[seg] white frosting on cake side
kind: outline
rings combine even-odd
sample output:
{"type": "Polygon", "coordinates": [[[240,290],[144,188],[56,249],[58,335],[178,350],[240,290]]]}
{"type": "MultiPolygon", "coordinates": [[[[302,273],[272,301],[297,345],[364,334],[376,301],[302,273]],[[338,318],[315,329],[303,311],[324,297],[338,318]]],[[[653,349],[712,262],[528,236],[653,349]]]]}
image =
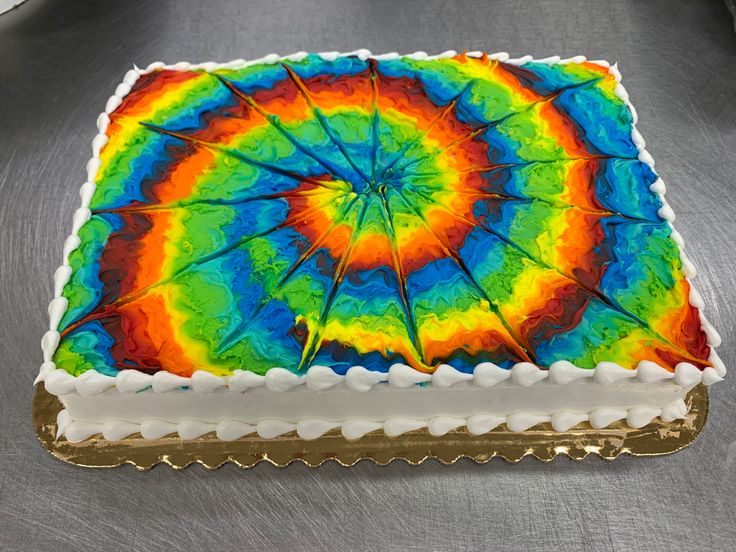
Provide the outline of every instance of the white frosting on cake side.
{"type": "Polygon", "coordinates": [[[344,382],[326,391],[314,391],[303,385],[277,394],[260,387],[244,393],[223,389],[205,394],[183,389],[158,395],[152,389],[125,395],[112,388],[91,398],[74,391],[59,397],[65,407],[57,420],[58,434],[73,442],[101,433],[108,440],[121,439],[133,433],[140,433],[146,439],[157,439],[167,435],[177,435],[184,440],[214,432],[220,439],[231,440],[256,433],[263,438],[272,438],[295,431],[300,438],[313,439],[339,427],[345,438],[352,440],[375,431],[384,431],[389,437],[424,428],[433,436],[441,436],[462,426],[475,435],[486,433],[505,423],[510,431],[524,431],[541,423],[549,422],[555,431],[566,431],[587,420],[596,428],[605,427],[616,421],[623,420],[632,427],[642,427],[658,416],[669,421],[686,416],[687,408],[683,399],[689,388],[679,386],[671,379],[666,382],[645,383],[633,381],[600,385],[587,378],[559,386],[548,381],[525,387],[506,381],[491,388],[482,388],[467,382],[444,388],[435,386],[403,388],[382,386],[369,393],[351,390],[344,382]]]}

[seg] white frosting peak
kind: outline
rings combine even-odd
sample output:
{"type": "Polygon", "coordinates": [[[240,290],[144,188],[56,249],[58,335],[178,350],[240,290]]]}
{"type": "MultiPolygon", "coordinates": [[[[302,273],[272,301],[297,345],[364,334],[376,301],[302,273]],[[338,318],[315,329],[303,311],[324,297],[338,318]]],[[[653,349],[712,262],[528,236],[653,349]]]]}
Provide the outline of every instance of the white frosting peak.
{"type": "Polygon", "coordinates": [[[122,100],[119,96],[113,95],[108,99],[104,110],[108,113],[112,113],[122,104],[122,100]]]}
{"type": "Polygon", "coordinates": [[[366,392],[371,390],[373,386],[388,379],[388,374],[369,370],[361,366],[353,366],[347,371],[345,380],[348,387],[353,391],[366,392]]]}
{"type": "Polygon", "coordinates": [[[72,232],[76,234],[80,231],[82,227],[91,217],[91,210],[87,207],[83,206],[78,208],[75,212],[73,216],[73,221],[72,232]]]}
{"type": "Polygon", "coordinates": [[[723,379],[714,368],[708,367],[703,370],[702,377],[702,383],[708,386],[718,382],[722,381],[723,379]]]}
{"type": "Polygon", "coordinates": [[[568,361],[561,360],[551,364],[548,371],[550,382],[557,385],[564,385],[585,377],[592,377],[594,374],[594,370],[580,368],[568,361]]]}
{"type": "Polygon", "coordinates": [[[76,390],[76,378],[64,370],[57,369],[46,376],[44,384],[47,391],[53,395],[62,396],[72,392],[76,390]]]}
{"type": "Polygon", "coordinates": [[[476,366],[473,373],[473,381],[478,387],[489,388],[511,377],[511,369],[504,369],[490,362],[483,362],[476,366]]]}
{"type": "MultiPolygon", "coordinates": [[[[286,57],[288,60],[297,62],[301,61],[306,58],[309,54],[305,51],[300,51],[294,53],[287,56],[286,57]]],[[[361,50],[359,50],[355,52],[357,56],[359,51],[361,50]]]]}
{"type": "Polygon", "coordinates": [[[484,435],[507,421],[505,416],[493,415],[484,415],[474,415],[468,418],[467,423],[468,432],[474,435],[484,435]]]}
{"type": "Polygon", "coordinates": [[[283,368],[277,367],[267,370],[265,377],[265,385],[270,391],[279,392],[287,391],[302,383],[302,377],[299,376],[283,368]]]}
{"type": "Polygon", "coordinates": [[[135,393],[151,385],[154,376],[130,369],[119,371],[115,379],[115,385],[119,392],[124,393],[135,393]]]}
{"type": "Polygon", "coordinates": [[[54,362],[43,362],[39,370],[39,373],[34,381],[34,385],[45,380],[56,368],[54,362]]]}
{"type": "Polygon", "coordinates": [[[67,409],[63,409],[58,413],[56,422],[57,424],[56,438],[58,439],[66,434],[67,427],[72,423],[72,419],[67,409]]]}
{"type": "Polygon", "coordinates": [[[420,372],[409,366],[404,364],[396,363],[389,368],[388,375],[388,382],[392,387],[401,388],[408,388],[420,383],[428,382],[432,380],[432,375],[420,372]]]}
{"type": "Polygon", "coordinates": [[[722,338],[715,328],[707,321],[703,321],[703,330],[705,331],[709,345],[714,348],[720,346],[722,342],[722,338]]]}
{"type": "Polygon", "coordinates": [[[229,379],[228,384],[230,388],[236,391],[243,392],[251,388],[263,386],[265,385],[265,377],[249,371],[239,370],[235,370],[229,379]]]}
{"type": "Polygon", "coordinates": [[[715,370],[716,374],[722,378],[726,375],[727,371],[725,365],[721,359],[712,348],[709,357],[709,361],[712,365],[713,369],[715,370]]]}
{"type": "Polygon", "coordinates": [[[63,291],[64,287],[70,279],[72,271],[71,267],[67,265],[61,265],[56,269],[54,276],[54,293],[55,297],[60,297],[63,291]]]}
{"type": "Polygon", "coordinates": [[[83,206],[88,206],[94,193],[95,189],[95,183],[87,181],[80,188],[80,198],[83,206]]]}
{"type": "Polygon", "coordinates": [[[337,422],[314,419],[305,419],[299,421],[296,426],[297,435],[303,439],[308,440],[313,440],[318,438],[333,429],[340,427],[341,423],[337,422]]]}
{"type": "Polygon", "coordinates": [[[136,83],[139,77],[139,71],[135,68],[128,71],[124,76],[123,83],[131,87],[136,83]]]}
{"type": "Polygon", "coordinates": [[[48,330],[44,335],[41,342],[43,354],[43,358],[45,362],[51,362],[52,360],[53,354],[58,346],[60,339],[60,335],[58,331],[54,330],[48,330]]]}
{"type": "Polygon", "coordinates": [[[185,440],[195,439],[211,431],[212,429],[212,424],[197,420],[184,420],[178,424],[177,431],[180,437],[185,440]]]}
{"type": "Polygon", "coordinates": [[[79,236],[73,234],[67,237],[63,245],[63,260],[64,264],[68,264],[71,253],[78,248],[81,243],[79,236]]]}
{"type": "Polygon", "coordinates": [[[108,421],[103,424],[101,432],[103,437],[108,440],[115,441],[123,439],[141,430],[139,424],[136,424],[123,421],[108,421]]]}
{"type": "Polygon", "coordinates": [[[224,441],[232,441],[242,437],[256,432],[256,426],[239,421],[229,420],[219,422],[216,427],[216,434],[218,438],[224,441]]]}
{"type": "Polygon", "coordinates": [[[189,378],[182,377],[166,371],[159,371],[153,375],[151,383],[153,391],[157,393],[163,393],[171,391],[180,387],[184,387],[189,385],[189,378]]]}
{"type": "Polygon", "coordinates": [[[178,426],[175,424],[161,420],[148,420],[141,422],[140,431],[142,437],[147,440],[156,440],[177,432],[178,426]]]}
{"type": "Polygon", "coordinates": [[[632,378],[636,376],[636,371],[634,370],[627,369],[615,363],[609,362],[601,362],[596,367],[594,377],[595,382],[601,384],[609,384],[617,382],[623,379],[632,378]]]}
{"type": "Polygon", "coordinates": [[[662,410],[661,408],[646,406],[639,406],[629,409],[626,419],[628,425],[634,428],[640,428],[650,423],[653,419],[661,414],[662,410]]]}
{"type": "Polygon", "coordinates": [[[198,393],[209,393],[227,386],[227,380],[206,371],[200,370],[196,370],[192,375],[190,379],[190,384],[193,390],[198,393]]]}
{"type": "Polygon", "coordinates": [[[550,421],[550,416],[540,415],[529,413],[515,413],[508,416],[506,423],[509,430],[513,432],[520,432],[525,431],[536,425],[550,421]]]}
{"type": "Polygon", "coordinates": [[[507,62],[510,58],[510,54],[506,52],[497,52],[487,56],[491,59],[497,60],[503,62],[507,62]]]}
{"type": "MultiPolygon", "coordinates": [[[[352,52],[350,52],[346,55],[353,55],[357,57],[363,61],[367,60],[371,55],[371,54],[370,50],[366,49],[359,49],[352,52]]],[[[306,57],[306,52],[305,55],[306,57]]]]}
{"type": "Polygon", "coordinates": [[[309,368],[306,377],[306,384],[309,389],[315,391],[322,391],[330,388],[342,382],[345,378],[345,377],[335,373],[332,369],[326,366],[320,366],[316,365],[309,368]]]}
{"type": "Polygon", "coordinates": [[[49,318],[49,330],[56,331],[67,308],[68,304],[68,300],[64,297],[60,296],[53,299],[49,304],[48,310],[49,318]]]}
{"type": "Polygon", "coordinates": [[[637,379],[644,383],[651,383],[667,379],[670,379],[674,377],[674,373],[659,365],[653,362],[647,361],[640,361],[637,367],[637,379]]]}
{"type": "Polygon", "coordinates": [[[663,407],[660,415],[663,421],[668,422],[674,421],[676,419],[682,419],[686,417],[688,409],[686,403],[681,399],[663,407]]]}
{"type": "Polygon", "coordinates": [[[515,364],[511,371],[511,375],[514,383],[525,387],[530,386],[540,381],[548,376],[548,372],[531,363],[525,362],[515,364]]]}
{"type": "Polygon", "coordinates": [[[63,435],[71,442],[81,442],[96,434],[101,433],[101,425],[95,423],[78,421],[74,421],[67,424],[63,435]]]}
{"type": "Polygon", "coordinates": [[[115,94],[113,95],[123,98],[129,94],[131,90],[131,86],[124,82],[116,87],[115,94]]]}
{"type": "Polygon", "coordinates": [[[260,437],[267,439],[274,438],[279,436],[296,430],[296,426],[295,424],[279,420],[264,420],[257,423],[257,432],[260,437]]]}
{"type": "Polygon", "coordinates": [[[367,434],[384,428],[382,423],[368,420],[358,420],[348,420],[343,423],[341,429],[342,435],[348,440],[356,440],[367,434]]]}
{"type": "Polygon", "coordinates": [[[682,253],[681,252],[680,256],[682,267],[683,272],[687,278],[693,278],[697,274],[697,270],[693,262],[682,253]]]}
{"type": "Polygon", "coordinates": [[[444,435],[450,431],[466,425],[466,419],[462,418],[445,416],[439,416],[431,419],[428,424],[428,430],[431,435],[437,437],[444,435]]]}
{"type": "Polygon", "coordinates": [[[100,394],[115,385],[115,378],[105,375],[93,370],[91,370],[81,374],[76,380],[75,386],[78,393],[83,396],[90,397],[100,394]]]}
{"type": "Polygon", "coordinates": [[[589,415],[589,422],[594,429],[601,429],[606,427],[619,420],[625,419],[627,416],[627,411],[622,409],[604,408],[593,410],[589,415]]]}
{"type": "Polygon", "coordinates": [[[428,422],[423,420],[418,420],[406,418],[397,418],[388,419],[384,424],[384,431],[387,436],[392,437],[396,437],[405,433],[427,427],[428,422]]]}
{"type": "Polygon", "coordinates": [[[432,375],[432,384],[437,387],[442,388],[450,387],[461,382],[473,380],[473,375],[471,374],[461,372],[449,365],[445,364],[440,364],[432,375]]]}
{"type": "Polygon", "coordinates": [[[582,422],[588,420],[588,413],[571,412],[561,411],[552,415],[551,420],[551,424],[554,430],[558,432],[563,432],[568,430],[582,422]]]}
{"type": "Polygon", "coordinates": [[[702,371],[693,365],[692,364],[683,362],[678,364],[675,368],[674,383],[682,387],[686,387],[688,388],[693,386],[700,382],[702,378],[702,371]]]}
{"type": "Polygon", "coordinates": [[[340,53],[335,51],[332,51],[328,52],[323,52],[318,55],[323,59],[327,61],[335,61],[340,55],[340,53]]]}

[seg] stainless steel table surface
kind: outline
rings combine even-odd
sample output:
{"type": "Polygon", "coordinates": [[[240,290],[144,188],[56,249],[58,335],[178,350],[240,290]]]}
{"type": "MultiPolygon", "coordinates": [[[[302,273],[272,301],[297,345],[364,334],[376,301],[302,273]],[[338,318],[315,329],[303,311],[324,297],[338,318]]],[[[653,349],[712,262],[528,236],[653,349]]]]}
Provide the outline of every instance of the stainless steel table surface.
{"type": "Polygon", "coordinates": [[[695,265],[708,316],[724,337],[720,352],[727,366],[735,368],[736,245],[736,41],[728,11],[720,1],[447,1],[405,2],[394,0],[351,2],[337,0],[245,2],[179,0],[140,2],[31,0],[0,18],[0,454],[0,550],[447,550],[736,550],[736,373],[711,389],[711,415],[703,436],[688,449],[666,458],[573,461],[561,458],[547,465],[530,458],[514,466],[499,460],[480,466],[464,460],[449,468],[431,460],[418,468],[398,461],[384,468],[365,461],[349,469],[330,463],[313,470],[297,464],[282,470],[265,464],[248,471],[229,466],[212,472],[196,466],[179,473],[163,465],[145,474],[127,468],[92,471],[65,465],[44,452],[37,443],[30,423],[31,386],[41,360],[39,340],[46,327],[52,275],[61,258],[62,241],[70,230],[98,113],[132,63],[249,59],[276,52],[372,49],[375,53],[475,49],[541,56],[582,54],[618,62],[640,120],[639,127],[669,189],[669,199],[695,265]]]}

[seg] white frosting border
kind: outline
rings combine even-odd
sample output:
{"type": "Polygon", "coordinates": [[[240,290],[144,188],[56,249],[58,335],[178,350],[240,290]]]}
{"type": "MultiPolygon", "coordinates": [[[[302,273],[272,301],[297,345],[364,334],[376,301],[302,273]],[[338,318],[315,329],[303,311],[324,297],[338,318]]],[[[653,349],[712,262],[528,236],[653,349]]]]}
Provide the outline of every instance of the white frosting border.
{"type": "Polygon", "coordinates": [[[110,441],[120,440],[139,432],[144,440],[155,440],[172,435],[188,441],[214,432],[220,440],[230,441],[254,434],[261,438],[270,439],[294,432],[302,439],[313,440],[338,427],[347,440],[357,440],[369,433],[383,431],[388,437],[396,437],[412,431],[426,429],[432,437],[440,437],[453,430],[465,427],[471,435],[483,435],[505,424],[509,431],[521,432],[543,423],[550,423],[555,432],[565,432],[584,422],[589,422],[594,429],[602,429],[622,419],[629,427],[640,428],[648,424],[655,418],[659,417],[666,422],[685,418],[688,408],[683,398],[661,407],[639,406],[626,409],[602,408],[587,412],[557,411],[550,415],[520,412],[507,415],[479,414],[467,417],[437,416],[426,419],[392,417],[383,422],[360,419],[349,419],[341,421],[308,418],[302,419],[295,423],[276,419],[259,420],[255,425],[236,420],[226,420],[215,423],[192,419],[183,420],[177,423],[152,418],[139,423],[117,420],[102,422],[74,421],[65,408],[57,415],[57,438],[63,436],[71,442],[81,442],[97,434],[110,441]]]}
{"type": "MultiPolygon", "coordinates": [[[[106,135],[110,114],[118,108],[140,76],[159,69],[182,71],[197,69],[209,72],[219,69],[238,69],[257,64],[270,64],[285,60],[297,61],[307,56],[305,51],[285,56],[271,54],[259,59],[248,61],[240,59],[225,63],[208,62],[197,64],[182,62],[170,65],[155,61],[142,70],[136,66],[127,72],[97,120],[98,133],[92,141],[93,157],[86,163],[87,179],[80,189],[81,205],[74,213],[72,231],[63,245],[63,262],[54,275],[54,296],[49,305],[49,328],[42,338],[43,363],[33,384],[43,381],[48,392],[59,396],[75,391],[84,396],[94,396],[115,386],[120,393],[134,393],[150,387],[157,393],[188,387],[201,394],[227,388],[243,392],[250,388],[264,386],[270,391],[283,392],[303,384],[313,391],[326,390],[343,381],[353,391],[366,392],[382,381],[399,389],[426,382],[438,387],[449,387],[465,380],[482,387],[489,387],[509,378],[515,385],[528,386],[543,380],[562,385],[579,378],[588,377],[600,385],[622,380],[645,382],[670,379],[682,387],[689,387],[700,382],[710,385],[723,379],[727,370],[715,350],[721,343],[721,337],[703,314],[704,301],[690,280],[695,276],[695,266],[686,256],[683,238],[672,224],[676,216],[665,198],[666,187],[660,178],[649,188],[657,194],[663,205],[657,214],[670,225],[673,240],[678,246],[684,274],[690,285],[689,303],[698,308],[701,324],[711,350],[709,361],[714,366],[701,370],[688,363],[679,363],[673,373],[653,362],[641,361],[634,371],[610,362],[599,363],[594,369],[579,368],[566,361],[555,362],[546,370],[524,361],[507,370],[490,363],[478,363],[472,374],[461,372],[448,365],[440,365],[433,374],[422,373],[404,364],[393,364],[386,374],[353,365],[343,377],[325,366],[311,366],[303,377],[280,367],[272,368],[263,376],[239,369],[229,376],[217,376],[205,371],[197,371],[189,378],[166,372],[151,375],[133,370],[122,370],[114,377],[91,370],[76,377],[56,367],[52,359],[60,341],[59,324],[69,305],[62,292],[72,273],[68,256],[81,245],[78,233],[91,216],[89,204],[95,190],[95,180],[100,164],[100,151],[108,140],[106,135]]],[[[615,92],[625,103],[632,114],[632,140],[639,152],[639,160],[653,168],[655,164],[636,125],[638,116],[623,85],[617,66],[602,60],[589,61],[605,67],[618,83],[615,92]]],[[[451,50],[435,55],[420,51],[403,56],[395,52],[373,56],[369,50],[362,49],[347,53],[331,52],[317,53],[325,60],[354,55],[361,59],[394,59],[402,57],[414,59],[440,59],[454,57],[458,52],[451,50]]],[[[582,63],[588,61],[583,55],[565,59],[555,56],[536,60],[529,55],[513,59],[505,51],[486,55],[492,59],[516,65],[532,61],[549,64],[582,63]]],[[[183,438],[195,432],[190,424],[178,432],[183,438]]],[[[483,51],[465,52],[469,57],[482,57],[483,51]]],[[[218,430],[214,427],[202,428],[202,434],[218,430]]],[[[448,421],[436,422],[434,427],[446,426],[448,421]]],[[[431,420],[418,427],[430,426],[431,420]]],[[[86,422],[69,422],[73,424],[90,424],[86,422]]],[[[123,430],[116,426],[116,434],[123,430]]]]}

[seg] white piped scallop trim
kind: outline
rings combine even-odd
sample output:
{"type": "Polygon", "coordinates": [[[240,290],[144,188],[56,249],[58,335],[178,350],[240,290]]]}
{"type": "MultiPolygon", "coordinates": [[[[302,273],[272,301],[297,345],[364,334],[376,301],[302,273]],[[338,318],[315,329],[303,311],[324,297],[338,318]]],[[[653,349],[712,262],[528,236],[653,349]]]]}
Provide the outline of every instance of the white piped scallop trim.
{"type": "MultiPolygon", "coordinates": [[[[310,390],[323,391],[343,382],[353,391],[370,391],[376,384],[385,382],[399,388],[428,383],[438,387],[448,387],[461,383],[472,384],[487,388],[509,379],[516,385],[528,386],[547,379],[554,384],[562,385],[583,377],[592,377],[594,382],[603,384],[626,379],[633,381],[648,382],[672,378],[672,373],[650,361],[634,370],[629,370],[611,363],[601,363],[594,369],[579,368],[566,361],[554,362],[547,371],[528,363],[519,363],[509,370],[487,363],[479,363],[471,374],[461,372],[448,365],[442,365],[431,375],[401,364],[392,365],[387,373],[372,371],[360,366],[351,367],[343,377],[324,366],[312,366],[303,377],[275,366],[263,376],[237,369],[231,376],[216,376],[203,371],[196,371],[190,379],[165,372],[150,375],[133,370],[122,370],[114,377],[91,370],[77,377],[56,368],[52,359],[60,341],[59,324],[69,304],[61,293],[73,273],[69,263],[69,255],[80,246],[79,230],[91,217],[89,205],[95,190],[95,181],[101,162],[99,153],[108,140],[106,133],[111,113],[119,106],[141,75],[160,69],[180,71],[195,70],[239,69],[256,64],[270,64],[285,60],[299,61],[306,56],[306,51],[285,56],[271,54],[259,59],[248,61],[240,59],[225,63],[206,62],[197,64],[182,62],[170,65],[155,61],[142,70],[136,66],[127,72],[97,120],[98,133],[92,141],[93,155],[86,167],[87,179],[80,189],[81,206],[74,212],[72,230],[63,247],[63,262],[54,275],[54,297],[49,305],[49,328],[42,338],[43,361],[34,384],[44,380],[47,391],[58,396],[76,391],[83,396],[93,396],[115,387],[122,393],[134,393],[150,387],[157,394],[188,387],[199,393],[215,392],[225,388],[242,392],[251,388],[264,386],[271,391],[282,392],[305,383],[310,390]]],[[[651,187],[663,204],[658,214],[671,226],[673,239],[679,247],[683,270],[690,283],[690,303],[698,308],[702,327],[711,350],[710,362],[714,365],[702,371],[684,362],[677,366],[673,381],[682,386],[691,386],[701,381],[708,385],[722,380],[727,370],[714,349],[721,344],[721,337],[703,314],[703,299],[689,280],[695,275],[694,265],[686,256],[682,236],[673,228],[674,213],[665,200],[665,184],[659,178],[651,187]]],[[[621,82],[621,75],[616,66],[602,60],[590,61],[606,68],[618,82],[615,92],[627,105],[633,116],[632,140],[639,150],[639,159],[654,168],[654,158],[645,150],[646,145],[636,126],[638,117],[621,82]]],[[[436,55],[419,52],[402,56],[396,52],[373,56],[369,50],[361,49],[348,53],[326,52],[316,54],[327,60],[354,55],[361,59],[371,58],[382,60],[404,57],[414,59],[443,59],[458,55],[453,49],[436,55]]],[[[583,55],[565,59],[555,56],[535,60],[529,55],[513,59],[505,51],[487,55],[492,59],[519,66],[531,61],[549,64],[582,63],[588,61],[583,55]]],[[[481,57],[484,52],[472,51],[465,54],[471,57],[481,57]]]]}
{"type": "Polygon", "coordinates": [[[491,363],[479,363],[472,373],[462,372],[446,364],[439,366],[433,374],[424,373],[404,364],[393,364],[387,373],[372,371],[360,366],[351,367],[345,375],[340,375],[323,366],[311,366],[302,377],[282,368],[269,369],[265,376],[237,369],[231,376],[217,376],[205,371],[197,371],[189,378],[162,371],[151,375],[132,370],[122,370],[115,376],[109,376],[90,370],[76,377],[61,369],[56,369],[47,374],[44,380],[47,392],[59,396],[75,392],[86,397],[95,396],[114,388],[120,393],[131,394],[150,389],[155,393],[164,393],[187,388],[197,393],[209,393],[228,390],[241,393],[262,386],[272,392],[287,392],[304,384],[311,391],[325,391],[344,383],[351,391],[368,392],[381,382],[401,390],[423,384],[439,388],[447,388],[459,385],[471,385],[487,389],[505,381],[525,388],[546,381],[553,385],[565,385],[586,377],[601,385],[620,383],[651,383],[670,380],[677,386],[688,389],[701,382],[709,385],[720,379],[713,369],[701,370],[688,363],[678,363],[674,373],[650,361],[641,361],[636,369],[627,369],[614,363],[603,362],[593,369],[579,368],[566,361],[557,361],[547,369],[542,369],[531,363],[518,363],[510,369],[501,368],[491,363]]]}
{"type": "Polygon", "coordinates": [[[220,440],[229,441],[254,434],[265,439],[272,439],[294,431],[301,438],[307,440],[317,439],[329,431],[339,428],[343,437],[349,440],[357,440],[372,432],[383,431],[388,437],[396,437],[409,432],[426,428],[431,436],[440,437],[451,431],[464,427],[473,435],[485,434],[505,424],[510,431],[521,432],[543,423],[550,423],[555,432],[567,431],[584,422],[588,422],[596,429],[601,429],[621,420],[633,428],[640,428],[648,424],[655,418],[659,417],[666,422],[684,418],[687,414],[687,405],[680,399],[662,408],[639,406],[628,409],[601,408],[590,412],[558,411],[549,416],[532,413],[514,413],[507,416],[477,414],[467,418],[446,416],[438,416],[428,419],[419,419],[396,417],[380,422],[370,420],[354,419],[335,421],[316,419],[304,419],[294,423],[281,420],[261,420],[255,425],[235,420],[227,420],[213,423],[196,420],[186,420],[176,423],[155,419],[147,420],[141,423],[133,423],[125,421],[110,421],[99,423],[71,420],[67,410],[62,410],[57,416],[57,438],[63,437],[72,442],[83,441],[95,435],[100,435],[107,440],[118,441],[138,432],[146,440],[154,440],[174,434],[185,440],[194,439],[213,432],[220,440]]]}

